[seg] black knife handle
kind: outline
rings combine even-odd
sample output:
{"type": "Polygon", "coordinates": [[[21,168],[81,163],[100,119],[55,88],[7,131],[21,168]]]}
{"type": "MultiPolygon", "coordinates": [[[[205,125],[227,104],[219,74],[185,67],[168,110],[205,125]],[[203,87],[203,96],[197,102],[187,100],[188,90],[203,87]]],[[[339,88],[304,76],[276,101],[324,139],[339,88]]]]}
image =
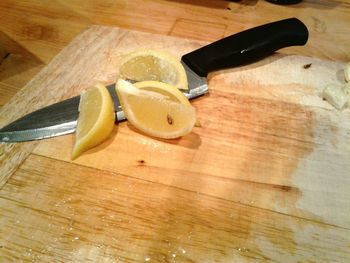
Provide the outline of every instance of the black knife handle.
{"type": "Polygon", "coordinates": [[[247,30],[227,37],[212,43],[187,54],[182,57],[182,61],[186,63],[192,70],[202,77],[206,77],[209,72],[215,70],[242,65],[256,61],[269,55],[279,49],[290,46],[307,44],[308,36],[308,29],[301,21],[295,18],[290,18],[252,28],[247,30]]]}

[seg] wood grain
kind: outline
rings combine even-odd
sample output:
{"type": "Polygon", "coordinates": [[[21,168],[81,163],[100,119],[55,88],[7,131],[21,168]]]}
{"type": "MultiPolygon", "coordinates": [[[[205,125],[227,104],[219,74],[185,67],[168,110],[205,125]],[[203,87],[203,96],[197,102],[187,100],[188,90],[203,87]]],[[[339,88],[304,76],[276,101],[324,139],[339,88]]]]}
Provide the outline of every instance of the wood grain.
{"type": "Polygon", "coordinates": [[[18,91],[34,77],[32,76],[36,74],[46,65],[31,58],[26,57],[21,54],[15,54],[11,53],[4,59],[0,66],[0,88],[1,92],[0,103],[0,107],[7,103],[18,91]]]}
{"type": "MultiPolygon", "coordinates": [[[[61,49],[83,29],[93,24],[110,25],[154,33],[169,34],[177,21],[183,19],[194,23],[187,23],[188,34],[185,30],[181,35],[190,38],[198,25],[202,23],[207,24],[209,32],[219,36],[222,29],[221,25],[227,27],[226,35],[234,33],[246,28],[271,21],[295,16],[305,22],[309,29],[311,38],[306,48],[297,48],[298,52],[312,56],[343,61],[350,61],[349,42],[349,4],[346,0],[332,1],[321,1],[305,0],[294,6],[284,6],[274,5],[265,1],[243,1],[237,2],[196,0],[189,3],[185,1],[144,1],[140,0],[130,1],[84,1],[84,6],[80,0],[68,1],[55,0],[47,3],[38,0],[30,1],[17,1],[3,0],[0,4],[2,31],[33,53],[47,62],[61,49]],[[337,43],[337,49],[333,45],[328,39],[334,39],[337,43]]],[[[195,33],[194,38],[207,41],[208,34],[199,35],[195,33]]]]}
{"type": "Polygon", "coordinates": [[[4,44],[0,41],[0,65],[7,54],[8,53],[5,48],[4,44]]]}
{"type": "Polygon", "coordinates": [[[350,260],[348,251],[350,230],[285,215],[194,192],[132,178],[127,175],[109,172],[54,160],[44,157],[31,155],[9,183],[1,190],[0,201],[2,213],[6,212],[6,216],[0,218],[0,239],[2,259],[6,261],[69,262],[232,262],[297,262],[346,262],[350,260]]]}
{"type": "MultiPolygon", "coordinates": [[[[159,140],[143,135],[126,122],[118,124],[108,141],[71,162],[70,155],[74,136],[64,136],[34,143],[3,145],[2,163],[13,168],[2,167],[2,174],[16,172],[0,192],[1,213],[6,215],[0,222],[5,230],[12,223],[15,227],[12,234],[2,234],[2,255],[8,260],[112,261],[131,262],[152,259],[157,262],[178,261],[182,262],[260,261],[326,261],[342,262],[348,260],[350,219],[349,168],[350,147],[342,142],[350,140],[350,111],[338,112],[321,99],[319,93],[325,85],[345,82],[340,73],[344,64],[307,57],[278,54],[260,62],[240,68],[219,71],[209,76],[210,94],[192,101],[202,126],[194,129],[192,133],[178,140],[159,140]],[[304,64],[312,64],[305,70],[304,64]]],[[[142,47],[161,49],[178,56],[203,45],[197,41],[107,27],[94,26],[82,33],[30,82],[1,109],[2,122],[6,122],[34,109],[77,94],[96,82],[111,83],[116,79],[120,55],[142,47]],[[26,106],[15,111],[11,110],[18,104],[26,106]]]]}
{"type": "Polygon", "coordinates": [[[306,46],[282,49],[279,55],[251,66],[210,74],[210,95],[193,101],[203,125],[182,140],[160,141],[143,135],[125,122],[117,126],[109,141],[84,155],[73,164],[68,158],[74,136],[67,136],[38,143],[0,145],[1,178],[3,184],[15,172],[0,192],[0,258],[7,262],[218,262],[348,262],[350,249],[349,230],[349,152],[349,111],[337,112],[320,99],[319,93],[327,83],[342,83],[342,62],[350,61],[349,22],[349,1],[323,1],[303,0],[299,5],[279,6],[263,1],[244,0],[240,2],[196,0],[192,1],[172,0],[131,1],[93,0],[18,1],[2,0],[0,4],[0,30],[5,36],[13,53],[5,59],[0,67],[0,119],[0,126],[32,110],[76,94],[96,81],[107,83],[114,81],[119,54],[143,45],[169,51],[178,56],[202,45],[204,41],[212,41],[257,25],[288,17],[297,17],[307,25],[311,35],[306,46]],[[94,24],[110,25],[141,31],[188,38],[193,40],[152,36],[152,42],[146,35],[129,33],[123,35],[123,30],[93,27],[84,32],[65,48],[79,33],[94,24]],[[312,63],[307,72],[302,65],[312,63]],[[306,57],[284,55],[297,53],[306,57]]]}
{"type": "MultiPolygon", "coordinates": [[[[0,40],[5,36],[8,49],[14,54],[33,59],[29,64],[48,63],[81,31],[94,24],[112,25],[147,32],[166,34],[207,41],[212,41],[257,25],[289,17],[296,17],[300,19],[309,27],[310,37],[308,44],[304,47],[294,47],[285,49],[281,52],[289,54],[295,53],[338,61],[350,61],[349,23],[350,19],[349,4],[346,0],[332,1],[323,1],[303,0],[299,5],[285,6],[274,5],[266,1],[216,1],[196,0],[191,2],[170,0],[156,1],[145,1],[139,0],[131,1],[91,0],[82,2],[78,0],[71,1],[53,0],[48,3],[37,0],[27,1],[19,1],[3,0],[0,4],[0,40]]],[[[9,84],[0,79],[0,94],[4,94],[1,98],[1,106],[5,103],[31,79],[39,71],[31,70],[23,75],[23,63],[28,66],[28,61],[23,62],[22,59],[16,59],[15,66],[8,69],[1,68],[0,72],[5,71],[19,82],[9,90],[9,84]]]]}

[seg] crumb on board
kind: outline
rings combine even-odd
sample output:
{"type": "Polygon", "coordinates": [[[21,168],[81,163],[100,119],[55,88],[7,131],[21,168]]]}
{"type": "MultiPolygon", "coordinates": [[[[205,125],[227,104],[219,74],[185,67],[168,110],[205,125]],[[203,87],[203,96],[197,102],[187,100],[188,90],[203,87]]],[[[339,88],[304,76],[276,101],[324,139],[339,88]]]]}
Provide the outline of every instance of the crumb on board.
{"type": "Polygon", "coordinates": [[[323,91],[322,95],[323,99],[324,100],[325,100],[338,110],[342,110],[343,109],[347,106],[348,102],[348,98],[343,87],[339,85],[328,85],[323,91]]]}
{"type": "Polygon", "coordinates": [[[349,62],[345,65],[344,69],[344,73],[345,81],[348,83],[350,83],[350,62],[349,62]]]}

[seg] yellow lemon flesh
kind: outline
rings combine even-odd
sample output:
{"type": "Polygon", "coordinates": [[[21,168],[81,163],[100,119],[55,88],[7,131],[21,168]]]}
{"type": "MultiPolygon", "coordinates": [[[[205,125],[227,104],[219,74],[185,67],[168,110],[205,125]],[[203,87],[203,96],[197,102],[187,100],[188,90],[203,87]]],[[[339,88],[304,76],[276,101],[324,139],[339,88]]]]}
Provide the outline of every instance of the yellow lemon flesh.
{"type": "Polygon", "coordinates": [[[126,79],[129,79],[133,81],[144,81],[151,80],[163,82],[171,85],[179,89],[184,90],[188,90],[188,82],[186,73],[184,68],[180,61],[176,58],[169,54],[164,52],[153,50],[140,50],[128,54],[122,57],[119,66],[119,77],[126,79]]]}
{"type": "Polygon", "coordinates": [[[123,110],[128,121],[138,129],[148,135],[155,137],[168,139],[180,137],[189,133],[192,129],[196,120],[196,116],[194,108],[190,105],[186,105],[181,103],[172,101],[168,97],[156,92],[137,88],[129,82],[119,79],[116,85],[116,91],[123,110]]]}
{"type": "MultiPolygon", "coordinates": [[[[141,81],[143,82],[138,82],[134,83],[134,86],[141,89],[152,91],[156,92],[168,97],[172,101],[181,103],[187,105],[191,105],[188,99],[183,93],[173,86],[170,85],[162,82],[154,81],[141,81]]],[[[197,127],[201,127],[201,125],[198,119],[197,118],[195,125],[197,127]]]]}
{"type": "Polygon", "coordinates": [[[175,102],[181,103],[187,105],[191,105],[189,101],[185,95],[175,87],[166,83],[161,82],[157,81],[140,81],[142,82],[138,82],[134,83],[134,86],[140,89],[151,91],[162,94],[163,95],[167,97],[171,100],[175,102]]]}
{"type": "Polygon", "coordinates": [[[76,138],[71,157],[73,161],[75,159],[85,151],[96,146],[105,140],[110,134],[112,132],[115,121],[115,115],[113,101],[106,87],[100,84],[98,84],[89,89],[81,95],[79,107],[79,115],[76,132],[76,138]]]}

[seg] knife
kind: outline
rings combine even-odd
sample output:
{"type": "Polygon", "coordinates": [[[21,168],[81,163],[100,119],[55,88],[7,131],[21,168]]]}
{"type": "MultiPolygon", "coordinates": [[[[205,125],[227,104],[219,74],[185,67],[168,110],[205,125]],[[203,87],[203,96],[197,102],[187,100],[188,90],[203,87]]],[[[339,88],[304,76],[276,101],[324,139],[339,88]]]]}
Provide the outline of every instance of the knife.
{"type": "MultiPolygon", "coordinates": [[[[305,45],[308,39],[308,31],[305,25],[299,20],[295,18],[290,18],[248,29],[248,30],[232,35],[212,43],[182,56],[181,62],[186,70],[189,86],[188,91],[183,92],[190,100],[208,92],[207,77],[209,72],[221,69],[247,64],[256,61],[274,53],[277,50],[285,47],[297,45],[305,45]]],[[[72,98],[56,103],[28,114],[0,129],[0,142],[20,142],[48,138],[71,133],[75,131],[79,114],[78,110],[80,99],[80,95],[72,98]]],[[[115,83],[107,87],[114,101],[117,121],[126,119],[114,90],[115,83]]]]}

